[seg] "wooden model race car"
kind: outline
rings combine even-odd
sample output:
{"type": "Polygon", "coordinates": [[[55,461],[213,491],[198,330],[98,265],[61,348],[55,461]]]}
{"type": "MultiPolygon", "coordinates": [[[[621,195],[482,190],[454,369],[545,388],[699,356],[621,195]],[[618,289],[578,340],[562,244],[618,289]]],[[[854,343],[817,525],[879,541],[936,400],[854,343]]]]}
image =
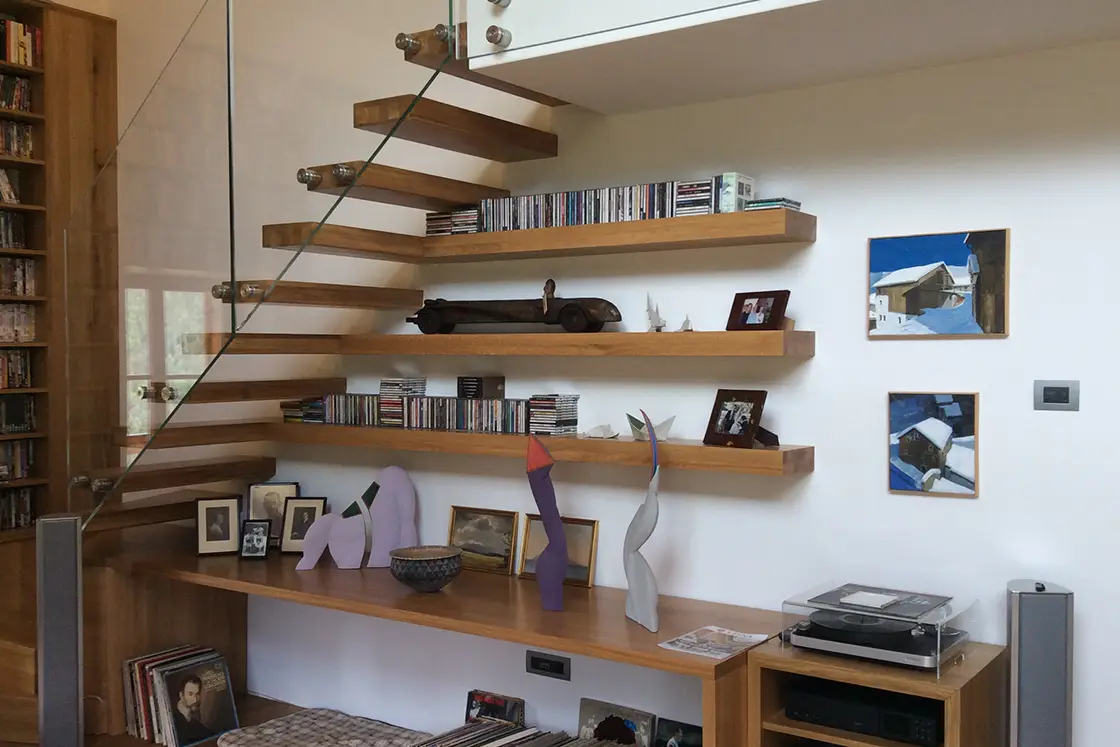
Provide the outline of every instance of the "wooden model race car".
{"type": "Polygon", "coordinates": [[[546,282],[542,297],[538,299],[482,301],[450,301],[443,299],[425,300],[422,308],[406,321],[417,325],[423,334],[450,333],[459,324],[512,323],[540,323],[554,325],[559,324],[567,332],[598,332],[609,322],[619,322],[622,318],[620,311],[613,303],[600,298],[583,298],[567,299],[555,297],[555,283],[551,279],[546,282]]]}

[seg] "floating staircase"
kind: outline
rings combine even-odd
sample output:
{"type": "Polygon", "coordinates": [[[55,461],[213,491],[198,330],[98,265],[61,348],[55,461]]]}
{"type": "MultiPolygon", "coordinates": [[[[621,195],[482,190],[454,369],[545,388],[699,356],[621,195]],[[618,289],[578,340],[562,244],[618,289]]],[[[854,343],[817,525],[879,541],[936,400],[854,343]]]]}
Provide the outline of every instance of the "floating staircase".
{"type": "Polygon", "coordinates": [[[236,298],[239,302],[355,309],[416,309],[423,304],[423,290],[343,285],[291,281],[249,280],[232,284],[228,282],[213,286],[212,295],[226,303],[230,303],[236,298]]]}
{"type": "Polygon", "coordinates": [[[322,397],[327,394],[344,393],[347,385],[346,378],[309,378],[288,380],[197,381],[184,398],[185,404],[204,404],[261,401],[276,401],[322,397]]]}
{"type": "Polygon", "coordinates": [[[124,468],[118,468],[94,471],[90,476],[92,480],[120,480],[115,492],[124,493],[154,490],[229,481],[252,483],[266,481],[275,474],[276,460],[272,457],[256,457],[234,456],[230,457],[163,463],[144,463],[136,465],[125,473],[124,468]]]}
{"type": "Polygon", "coordinates": [[[507,197],[511,194],[507,190],[475,184],[373,163],[367,166],[363,160],[316,166],[299,170],[296,178],[307,187],[309,192],[338,196],[344,194],[349,198],[414,208],[429,211],[450,211],[477,204],[483,199],[507,197]]]}

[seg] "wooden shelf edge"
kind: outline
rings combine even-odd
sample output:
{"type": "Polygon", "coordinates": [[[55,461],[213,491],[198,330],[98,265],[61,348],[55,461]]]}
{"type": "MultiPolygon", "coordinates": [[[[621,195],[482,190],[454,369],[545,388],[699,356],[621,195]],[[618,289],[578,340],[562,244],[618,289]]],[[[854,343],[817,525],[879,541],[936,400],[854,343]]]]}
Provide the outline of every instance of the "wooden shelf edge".
{"type": "Polygon", "coordinates": [[[782,711],[764,720],[762,724],[762,730],[813,740],[841,747],[911,747],[905,743],[873,736],[863,735],[853,732],[788,719],[782,711]]]}
{"type": "Polygon", "coordinates": [[[248,422],[229,422],[170,424],[158,432],[128,435],[124,427],[114,428],[114,439],[116,444],[123,448],[137,448],[162,449],[268,441],[272,436],[271,427],[275,421],[252,421],[248,422]]]}
{"type": "MultiPolygon", "coordinates": [[[[271,441],[290,444],[343,446],[392,450],[458,454],[525,459],[527,436],[512,434],[485,434],[464,432],[365,427],[296,423],[277,423],[272,425],[271,441]]],[[[740,449],[705,445],[700,442],[671,439],[659,444],[661,465],[668,470],[674,469],[785,477],[807,474],[814,470],[815,448],[811,446],[784,446],[777,449],[740,449]]],[[[649,444],[628,439],[591,439],[576,437],[540,437],[557,462],[596,463],[650,468],[651,460],[649,444]]]]}

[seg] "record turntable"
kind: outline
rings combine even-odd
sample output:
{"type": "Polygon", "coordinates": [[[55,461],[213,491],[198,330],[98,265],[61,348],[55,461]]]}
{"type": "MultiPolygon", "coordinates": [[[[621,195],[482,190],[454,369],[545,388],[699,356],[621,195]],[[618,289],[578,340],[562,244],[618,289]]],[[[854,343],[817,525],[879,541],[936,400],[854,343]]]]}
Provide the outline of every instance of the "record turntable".
{"type": "Polygon", "coordinates": [[[969,639],[967,624],[972,603],[958,598],[851,584],[844,584],[806,593],[786,601],[782,609],[792,623],[782,634],[783,641],[795,646],[917,668],[936,670],[961,653],[969,639]]]}

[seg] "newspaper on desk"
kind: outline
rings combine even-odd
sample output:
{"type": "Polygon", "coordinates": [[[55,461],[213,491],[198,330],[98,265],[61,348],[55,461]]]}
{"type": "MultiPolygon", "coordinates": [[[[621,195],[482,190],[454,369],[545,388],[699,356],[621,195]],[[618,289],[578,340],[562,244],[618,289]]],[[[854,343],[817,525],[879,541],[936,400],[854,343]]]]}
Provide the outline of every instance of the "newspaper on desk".
{"type": "Polygon", "coordinates": [[[771,636],[767,634],[752,634],[739,632],[715,626],[706,626],[658,644],[661,648],[716,659],[724,659],[764,642],[771,636]]]}

